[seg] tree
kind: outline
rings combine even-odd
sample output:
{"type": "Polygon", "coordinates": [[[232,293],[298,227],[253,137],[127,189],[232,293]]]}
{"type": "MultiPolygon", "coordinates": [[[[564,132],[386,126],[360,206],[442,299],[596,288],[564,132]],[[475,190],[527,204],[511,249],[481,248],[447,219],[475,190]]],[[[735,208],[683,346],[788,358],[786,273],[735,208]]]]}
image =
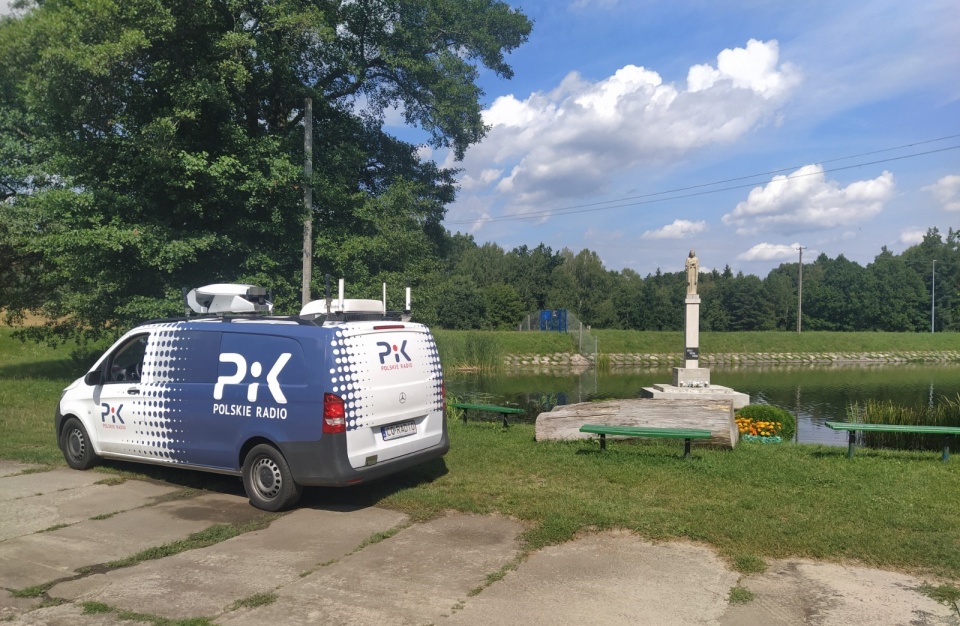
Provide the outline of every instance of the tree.
{"type": "Polygon", "coordinates": [[[702,298],[701,317],[701,327],[702,331],[722,332],[730,330],[730,311],[725,307],[729,298],[727,294],[732,278],[732,273],[727,266],[723,275],[715,269],[709,273],[701,273],[698,290],[702,298]]]}
{"type": "Polygon", "coordinates": [[[641,307],[643,280],[641,276],[627,267],[615,279],[615,285],[613,291],[612,302],[616,311],[617,327],[627,329],[638,329],[642,327],[643,317],[641,307]]]}
{"type": "Polygon", "coordinates": [[[35,308],[54,322],[34,335],[96,337],[118,331],[138,319],[178,312],[180,287],[220,281],[255,281],[273,288],[282,309],[298,302],[302,186],[301,127],[305,97],[314,101],[314,177],[318,263],[370,287],[384,274],[398,274],[412,263],[423,273],[445,239],[439,222],[452,195],[452,173],[419,161],[415,147],[388,136],[382,130],[383,111],[393,107],[429,134],[431,145],[449,147],[457,158],[484,134],[477,77],[480,65],[507,79],[512,75],[504,55],[528,39],[530,20],[497,0],[103,0],[96,2],[44,0],[19,17],[0,20],[0,193],[13,200],[4,206],[0,253],[17,261],[18,284],[32,286],[30,295],[3,289],[0,304],[16,313],[35,308]]]}
{"type": "Polygon", "coordinates": [[[554,270],[562,261],[560,255],[553,253],[550,247],[541,243],[531,251],[526,245],[516,248],[507,254],[507,266],[510,273],[509,281],[515,288],[523,301],[526,312],[550,308],[556,308],[549,300],[548,296],[550,289],[549,278],[554,270]]]}
{"type": "Polygon", "coordinates": [[[845,258],[842,254],[832,260],[824,254],[820,254],[810,270],[804,272],[804,291],[803,312],[805,317],[804,328],[814,330],[852,331],[869,329],[868,320],[875,317],[876,303],[872,277],[862,266],[845,258]]]}
{"type": "Polygon", "coordinates": [[[728,312],[730,321],[730,330],[743,331],[770,330],[774,328],[774,319],[772,303],[767,297],[761,279],[754,275],[745,275],[738,273],[736,277],[730,284],[726,296],[726,308],[728,312]]]}
{"type": "Polygon", "coordinates": [[[437,315],[437,323],[444,328],[461,330],[480,329],[484,327],[487,314],[487,304],[484,294],[471,279],[461,276],[454,276],[448,282],[442,291],[443,296],[436,305],[437,315]]]}
{"type": "Polygon", "coordinates": [[[658,268],[654,274],[648,276],[644,279],[641,300],[643,319],[642,330],[682,330],[683,326],[684,304],[684,299],[686,292],[686,278],[684,272],[664,274],[658,268]]]}
{"type": "Polygon", "coordinates": [[[484,297],[486,317],[484,326],[494,330],[508,330],[515,329],[522,320],[526,312],[519,296],[514,288],[510,285],[501,283],[488,286],[482,289],[484,297]]]}
{"type": "Polygon", "coordinates": [[[574,291],[573,295],[574,309],[584,324],[600,327],[610,327],[615,321],[614,308],[610,302],[612,281],[609,273],[604,267],[602,261],[595,252],[585,249],[576,255],[564,253],[564,268],[573,276],[574,291]]]}
{"type": "Polygon", "coordinates": [[[774,328],[778,330],[796,330],[796,323],[798,291],[797,287],[798,273],[798,264],[783,264],[771,271],[763,281],[764,290],[766,299],[771,303],[774,328]]]}
{"type": "Polygon", "coordinates": [[[902,257],[895,256],[884,246],[881,252],[867,268],[873,279],[876,308],[869,325],[870,330],[898,332],[920,331],[928,328],[929,320],[925,315],[925,306],[929,304],[922,280],[915,272],[910,269],[902,257]]]}
{"type": "Polygon", "coordinates": [[[465,250],[454,270],[458,274],[470,277],[478,286],[483,287],[505,283],[507,279],[507,270],[504,250],[499,245],[492,243],[486,243],[480,246],[465,250]]]}

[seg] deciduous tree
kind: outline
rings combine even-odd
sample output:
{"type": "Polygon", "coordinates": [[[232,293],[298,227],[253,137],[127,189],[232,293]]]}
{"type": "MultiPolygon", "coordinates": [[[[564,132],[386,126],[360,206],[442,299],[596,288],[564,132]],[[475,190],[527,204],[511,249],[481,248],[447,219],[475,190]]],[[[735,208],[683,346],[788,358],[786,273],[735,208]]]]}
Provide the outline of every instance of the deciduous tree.
{"type": "Polygon", "coordinates": [[[3,207],[2,254],[17,261],[22,285],[32,285],[30,297],[3,289],[0,304],[16,312],[35,307],[53,323],[35,334],[90,337],[111,333],[140,318],[178,312],[180,288],[206,282],[254,280],[274,289],[281,306],[298,302],[303,183],[314,185],[319,258],[332,269],[364,282],[434,254],[443,238],[439,222],[452,195],[451,174],[419,160],[415,147],[385,135],[382,129],[385,110],[394,109],[427,133],[432,146],[449,148],[458,157],[484,134],[477,74],[481,66],[506,79],[513,74],[504,56],[525,41],[532,27],[525,15],[496,0],[37,0],[24,15],[0,20],[0,194],[13,200],[3,207]],[[301,172],[302,118],[306,96],[314,99],[314,179],[304,182],[301,172]]]}

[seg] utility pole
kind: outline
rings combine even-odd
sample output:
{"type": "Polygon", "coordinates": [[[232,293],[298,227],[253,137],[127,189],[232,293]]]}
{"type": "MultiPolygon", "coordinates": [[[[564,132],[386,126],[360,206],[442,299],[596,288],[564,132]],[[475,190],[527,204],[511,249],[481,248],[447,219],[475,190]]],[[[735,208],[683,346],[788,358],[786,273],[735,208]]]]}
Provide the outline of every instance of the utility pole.
{"type": "Polygon", "coordinates": [[[935,333],[935,269],[937,260],[934,258],[932,268],[932,276],[931,299],[931,333],[935,333]]]}
{"type": "Polygon", "coordinates": [[[798,302],[797,333],[801,333],[802,325],[801,327],[802,311],[802,254],[805,247],[801,246],[797,248],[799,251],[798,285],[798,302]]]}
{"type": "Polygon", "coordinates": [[[313,206],[312,187],[310,180],[312,176],[312,146],[313,142],[312,123],[312,98],[307,97],[305,101],[304,126],[304,211],[305,209],[303,236],[302,281],[302,307],[311,301],[312,255],[312,210],[313,206]]]}

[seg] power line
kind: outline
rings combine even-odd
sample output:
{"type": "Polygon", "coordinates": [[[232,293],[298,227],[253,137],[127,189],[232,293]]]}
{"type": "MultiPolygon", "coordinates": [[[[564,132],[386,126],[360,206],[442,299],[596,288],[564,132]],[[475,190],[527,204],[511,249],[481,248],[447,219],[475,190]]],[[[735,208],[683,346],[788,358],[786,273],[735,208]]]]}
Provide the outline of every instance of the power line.
{"type": "MultiPolygon", "coordinates": [[[[683,194],[683,192],[776,174],[805,167],[803,166],[793,166],[765,172],[743,176],[656,192],[598,202],[581,204],[541,211],[528,212],[516,215],[488,218],[485,222],[497,222],[561,216],[636,206],[705,195],[755,186],[758,182],[754,182],[683,194]]],[[[785,181],[810,176],[830,173],[867,166],[907,159],[953,150],[960,149],[960,144],[949,147],[865,162],[813,172],[786,176],[785,181]]],[[[960,137],[960,133],[924,141],[822,161],[818,164],[831,163],[913,147],[960,137]]],[[[476,223],[474,219],[445,222],[450,225],[476,223]]]]}

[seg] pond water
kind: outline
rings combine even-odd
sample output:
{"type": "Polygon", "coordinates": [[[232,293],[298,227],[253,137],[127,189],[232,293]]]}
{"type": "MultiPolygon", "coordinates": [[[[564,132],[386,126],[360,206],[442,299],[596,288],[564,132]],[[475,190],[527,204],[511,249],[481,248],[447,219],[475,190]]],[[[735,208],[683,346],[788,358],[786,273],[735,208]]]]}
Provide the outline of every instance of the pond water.
{"type": "MultiPolygon", "coordinates": [[[[943,395],[954,399],[960,392],[960,364],[899,364],[895,365],[855,365],[831,366],[803,365],[748,367],[719,367],[711,369],[711,382],[749,394],[752,403],[765,403],[786,409],[798,417],[797,440],[802,443],[822,443],[832,445],[846,445],[847,433],[833,431],[824,426],[825,421],[844,421],[849,404],[871,399],[913,406],[935,402],[943,395]]],[[[449,373],[445,376],[447,392],[462,400],[518,406],[527,409],[527,415],[519,416],[521,421],[533,422],[538,414],[558,404],[569,404],[600,399],[637,398],[641,388],[671,381],[672,375],[669,369],[598,372],[593,368],[580,372],[507,372],[491,375],[449,373]]]]}

